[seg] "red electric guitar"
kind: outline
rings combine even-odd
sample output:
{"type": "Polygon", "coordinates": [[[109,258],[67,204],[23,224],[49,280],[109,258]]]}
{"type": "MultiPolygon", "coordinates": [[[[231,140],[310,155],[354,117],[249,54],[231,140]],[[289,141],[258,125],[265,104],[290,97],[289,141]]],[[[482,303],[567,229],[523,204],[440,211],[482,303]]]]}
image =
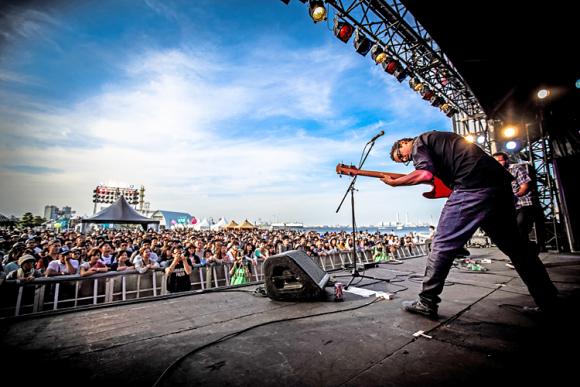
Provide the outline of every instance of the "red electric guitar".
{"type": "MultiPolygon", "coordinates": [[[[337,174],[351,176],[360,175],[379,178],[389,176],[395,179],[405,175],[403,174],[384,172],[364,170],[360,170],[353,166],[349,166],[342,164],[338,164],[336,168],[337,174]]],[[[448,187],[438,178],[434,176],[433,182],[426,184],[430,184],[434,187],[431,191],[423,193],[423,197],[430,199],[445,198],[449,197],[452,192],[452,190],[448,187]]]]}

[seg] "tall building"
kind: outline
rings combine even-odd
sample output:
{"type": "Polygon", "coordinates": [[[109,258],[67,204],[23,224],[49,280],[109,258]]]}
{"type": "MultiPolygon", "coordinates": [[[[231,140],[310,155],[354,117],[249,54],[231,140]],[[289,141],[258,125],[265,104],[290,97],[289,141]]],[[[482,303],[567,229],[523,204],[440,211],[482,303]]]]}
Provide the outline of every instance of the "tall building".
{"type": "Polygon", "coordinates": [[[70,206],[64,206],[60,212],[59,210],[60,215],[65,218],[70,219],[72,216],[72,210],[70,206]]]}
{"type": "Polygon", "coordinates": [[[54,205],[46,205],[44,211],[44,218],[47,220],[56,220],[58,216],[59,208],[54,205]]]}

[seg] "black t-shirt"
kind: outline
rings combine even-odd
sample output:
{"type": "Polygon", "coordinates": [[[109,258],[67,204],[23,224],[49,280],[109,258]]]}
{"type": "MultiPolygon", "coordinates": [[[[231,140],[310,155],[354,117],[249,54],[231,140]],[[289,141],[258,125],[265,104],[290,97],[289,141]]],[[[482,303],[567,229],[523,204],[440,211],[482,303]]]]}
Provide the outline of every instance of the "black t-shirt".
{"type": "Polygon", "coordinates": [[[431,172],[451,188],[466,188],[505,187],[514,178],[495,159],[488,155],[476,145],[469,142],[459,135],[449,132],[430,131],[422,134],[414,139],[412,151],[412,158],[415,168],[419,170],[427,170],[431,172]]]}
{"type": "MultiPolygon", "coordinates": [[[[189,275],[185,271],[183,262],[179,262],[176,266],[174,270],[169,277],[167,281],[167,287],[168,291],[172,292],[176,292],[187,291],[191,290],[191,280],[189,275]]],[[[192,266],[191,260],[188,257],[188,263],[192,266]]]]}

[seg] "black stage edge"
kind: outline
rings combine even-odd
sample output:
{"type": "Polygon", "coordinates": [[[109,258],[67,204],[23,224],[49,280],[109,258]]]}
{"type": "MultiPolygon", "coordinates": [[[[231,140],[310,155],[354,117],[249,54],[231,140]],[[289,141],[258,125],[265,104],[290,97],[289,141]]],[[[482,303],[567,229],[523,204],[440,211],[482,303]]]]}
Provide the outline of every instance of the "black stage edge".
{"type": "Polygon", "coordinates": [[[385,265],[367,270],[367,274],[391,279],[389,283],[366,280],[352,286],[391,293],[407,287],[392,300],[377,300],[345,293],[345,302],[334,302],[332,296],[322,302],[280,302],[251,295],[255,285],[232,291],[204,293],[155,301],[25,319],[0,321],[0,350],[5,378],[10,373],[23,385],[54,383],[63,386],[152,386],[163,375],[158,385],[247,386],[484,386],[547,382],[551,385],[563,385],[576,379],[577,353],[580,348],[578,308],[580,296],[580,255],[543,254],[542,258],[561,293],[564,308],[560,317],[550,318],[522,309],[535,305],[516,273],[505,266],[506,258],[495,249],[471,249],[472,258],[492,258],[486,273],[476,273],[453,269],[443,294],[439,321],[434,321],[401,311],[400,301],[416,297],[421,285],[408,274],[423,274],[425,257],[407,260],[397,266],[385,265]],[[426,336],[413,335],[422,330],[426,336]],[[168,369],[180,357],[180,362],[168,369]]]}

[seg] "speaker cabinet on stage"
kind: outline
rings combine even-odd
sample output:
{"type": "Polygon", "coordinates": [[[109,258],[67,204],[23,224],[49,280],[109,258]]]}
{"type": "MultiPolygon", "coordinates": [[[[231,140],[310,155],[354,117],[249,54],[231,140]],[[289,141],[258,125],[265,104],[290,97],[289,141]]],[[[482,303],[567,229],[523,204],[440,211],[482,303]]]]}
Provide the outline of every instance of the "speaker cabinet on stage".
{"type": "Polygon", "coordinates": [[[265,286],[268,297],[277,300],[284,300],[315,299],[325,295],[324,289],[329,279],[329,275],[318,266],[307,254],[300,250],[292,250],[267,258],[264,263],[264,268],[265,286]]]}

